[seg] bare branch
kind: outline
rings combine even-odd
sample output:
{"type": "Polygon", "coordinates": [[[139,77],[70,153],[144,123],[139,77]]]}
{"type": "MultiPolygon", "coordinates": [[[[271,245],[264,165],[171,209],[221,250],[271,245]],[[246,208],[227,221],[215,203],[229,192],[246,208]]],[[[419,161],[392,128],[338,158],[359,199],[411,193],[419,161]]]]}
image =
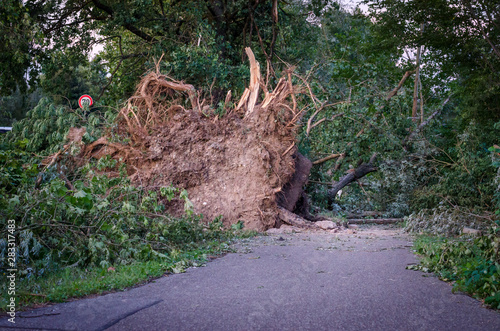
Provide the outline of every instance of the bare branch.
{"type": "MultiPolygon", "coordinates": [[[[322,110],[327,107],[333,106],[337,106],[336,105],[345,103],[348,101],[342,101],[331,104],[324,104],[319,107],[316,111],[309,119],[307,123],[306,134],[308,136],[309,136],[310,130],[321,122],[322,122],[326,119],[323,119],[312,125],[312,122],[317,114],[322,110]]],[[[342,114],[333,115],[332,120],[337,117],[344,115],[344,113],[340,113],[342,114]]]]}
{"type": "Polygon", "coordinates": [[[388,101],[397,94],[405,82],[409,77],[411,75],[416,72],[414,71],[416,70],[411,70],[413,71],[409,71],[405,72],[405,73],[396,88],[395,88],[387,95],[386,100],[387,101],[388,101]]]}
{"type": "Polygon", "coordinates": [[[452,93],[443,103],[441,107],[433,113],[423,122],[413,131],[405,138],[402,144],[405,149],[406,149],[407,143],[419,132],[426,126],[430,123],[430,121],[442,111],[447,103],[448,103],[452,95],[452,93]]]}
{"type": "Polygon", "coordinates": [[[324,158],[317,160],[312,163],[313,165],[317,165],[323,163],[327,161],[341,156],[345,154],[342,153],[338,153],[340,154],[332,154],[324,158]]]}

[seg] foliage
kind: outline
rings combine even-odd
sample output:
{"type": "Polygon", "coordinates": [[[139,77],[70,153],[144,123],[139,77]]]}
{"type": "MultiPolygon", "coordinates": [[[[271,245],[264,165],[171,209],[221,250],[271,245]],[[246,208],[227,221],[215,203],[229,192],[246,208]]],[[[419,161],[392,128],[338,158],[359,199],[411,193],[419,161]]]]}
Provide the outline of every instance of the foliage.
{"type": "Polygon", "coordinates": [[[348,13],[338,8],[326,7],[317,19],[322,37],[315,39],[323,51],[314,52],[314,61],[308,74],[311,78],[311,90],[318,98],[318,104],[305,115],[303,125],[321,105],[335,104],[322,110],[312,122],[318,124],[309,135],[302,133],[299,149],[313,160],[332,154],[345,153],[344,159],[334,159],[313,168],[312,179],[322,183],[309,185],[309,193],[318,207],[345,210],[380,210],[397,217],[445,205],[481,215],[491,212],[495,187],[494,183],[495,171],[492,167],[488,147],[497,142],[498,128],[493,125],[500,113],[492,108],[499,94],[495,80],[498,70],[498,59],[494,47],[487,42],[477,22],[483,22],[487,32],[493,35],[498,31],[488,17],[477,18],[477,6],[487,6],[481,15],[494,12],[496,7],[485,3],[473,4],[463,1],[446,2],[388,1],[372,1],[371,21],[359,13],[348,13]],[[345,188],[334,206],[328,206],[325,182],[335,182],[362,162],[366,162],[374,152],[378,153],[377,165],[379,170],[345,188]],[[415,69],[415,48],[424,45],[419,77],[423,99],[423,119],[411,121],[414,74],[400,88],[397,95],[387,100],[388,93],[396,86],[403,73],[415,69]],[[423,32],[419,29],[422,22],[426,26],[423,32]],[[450,103],[442,104],[451,94],[450,103]],[[464,28],[468,24],[473,27],[470,31],[464,28]],[[423,121],[432,114],[433,120],[423,121]]]}
{"type": "Polygon", "coordinates": [[[488,231],[494,224],[491,214],[489,219],[481,215],[474,215],[471,210],[456,208],[453,209],[443,205],[440,206],[429,210],[424,209],[407,217],[405,230],[409,232],[422,233],[422,232],[437,235],[453,236],[461,234],[464,227],[468,227],[479,230],[488,231]]]}
{"type": "MultiPolygon", "coordinates": [[[[3,220],[14,219],[19,232],[18,269],[25,273],[40,275],[55,265],[70,265],[76,263],[83,266],[92,265],[105,267],[116,264],[128,264],[135,260],[144,261],[166,258],[177,250],[186,248],[190,245],[205,240],[222,239],[223,233],[218,231],[222,224],[218,221],[214,221],[205,229],[198,216],[192,214],[192,206],[185,191],[180,192],[178,199],[184,200],[186,214],[185,218],[177,219],[164,215],[165,206],[161,199],[172,200],[173,196],[167,192],[176,193],[174,189],[164,188],[157,192],[144,192],[130,183],[122,166],[120,177],[112,178],[97,172],[108,166],[112,166],[116,161],[102,158],[95,167],[88,166],[81,170],[80,179],[73,180],[71,189],[67,188],[68,183],[59,178],[56,168],[43,174],[47,181],[34,191],[30,186],[18,188],[17,192],[6,196],[1,202],[3,220]]],[[[6,262],[6,241],[2,238],[0,258],[3,268],[6,262]]]]}
{"type": "Polygon", "coordinates": [[[498,81],[500,64],[500,53],[494,41],[500,30],[493,18],[498,15],[499,1],[469,1],[465,0],[413,1],[378,0],[365,2],[370,4],[372,10],[370,16],[378,22],[373,27],[375,41],[374,46],[377,50],[391,50],[402,64],[413,67],[415,62],[415,47],[423,46],[421,73],[425,104],[429,103],[428,99],[444,99],[446,94],[452,94],[453,105],[444,112],[436,124],[427,128],[424,134],[431,148],[438,151],[431,156],[423,151],[417,151],[428,155],[428,166],[430,171],[435,173],[425,187],[421,187],[413,202],[416,210],[435,207],[437,200],[448,200],[450,205],[457,206],[489,208],[493,192],[491,184],[494,174],[491,167],[487,148],[497,142],[498,130],[494,125],[500,118],[500,112],[497,106],[500,93],[498,81]]]}
{"type": "MultiPolygon", "coordinates": [[[[496,176],[494,180],[494,185],[496,185],[496,188],[494,198],[495,205],[496,209],[495,213],[498,219],[500,220],[500,147],[497,145],[495,145],[489,149],[492,152],[493,166],[497,168],[497,172],[496,176]]],[[[500,122],[496,124],[498,126],[500,122]]]]}
{"type": "Polygon", "coordinates": [[[17,191],[17,187],[26,183],[33,182],[35,177],[38,175],[38,167],[37,160],[24,150],[28,140],[17,141],[14,147],[4,143],[0,144],[0,193],[2,197],[17,191]]]}
{"type": "Polygon", "coordinates": [[[85,56],[71,57],[62,50],[57,52],[53,52],[45,60],[39,79],[39,88],[57,105],[63,105],[74,109],[79,107],[78,100],[80,96],[86,94],[91,95],[100,106],[106,105],[105,100],[100,100],[100,95],[102,87],[107,83],[105,67],[101,62],[94,60],[90,61],[85,56]]]}
{"type": "Polygon", "coordinates": [[[33,28],[32,21],[28,11],[22,1],[2,1],[0,4],[0,71],[2,74],[0,77],[0,95],[7,95],[15,91],[19,87],[22,91],[26,90],[27,84],[25,77],[26,70],[31,64],[33,52],[30,43],[37,31],[33,28]]]}
{"type": "MultiPolygon", "coordinates": [[[[44,91],[68,97],[67,93],[59,93],[65,89],[74,89],[69,86],[61,86],[61,80],[76,82],[82,76],[75,71],[79,65],[87,66],[88,56],[95,45],[101,45],[104,50],[94,61],[100,69],[112,75],[107,79],[98,79],[96,87],[104,92],[115,79],[120,87],[111,86],[111,98],[115,100],[128,95],[146,69],[151,69],[154,58],[158,59],[164,53],[168,61],[181,46],[207,48],[213,42],[214,50],[210,56],[219,58],[229,66],[239,66],[242,61],[242,53],[245,46],[263,46],[262,51],[272,54],[279,37],[276,28],[277,21],[273,17],[271,0],[251,3],[242,0],[234,1],[167,1],[129,0],[118,3],[105,0],[84,1],[80,0],[63,1],[59,0],[46,1],[30,0],[3,5],[2,30],[7,38],[5,55],[10,58],[1,59],[4,64],[14,63],[13,59],[19,59],[16,74],[2,76],[2,86],[13,80],[25,84],[21,77],[29,70],[33,83],[44,79],[44,91]],[[38,66],[32,65],[36,61],[38,66]]],[[[205,80],[212,84],[211,72],[206,72],[198,85],[202,85],[205,80]]],[[[175,79],[189,78],[189,73],[183,73],[175,79]]],[[[193,54],[199,61],[204,59],[193,54]]],[[[233,77],[227,77],[231,82],[233,77]]]]}
{"type": "Polygon", "coordinates": [[[49,98],[46,97],[41,99],[37,105],[31,110],[27,114],[26,118],[14,124],[12,132],[8,134],[8,138],[13,143],[16,141],[26,139],[26,150],[30,152],[36,152],[42,154],[47,154],[56,152],[62,148],[68,132],[71,127],[86,127],[86,133],[83,138],[84,143],[91,143],[103,134],[102,128],[105,123],[108,123],[117,115],[110,111],[103,113],[98,110],[83,110],[79,108],[75,110],[62,106],[58,106],[52,102],[49,98]]]}
{"type": "MultiPolygon", "coordinates": [[[[388,91],[396,85],[395,79],[402,70],[391,64],[391,54],[372,52],[372,41],[371,22],[361,14],[352,14],[338,7],[327,7],[317,19],[321,24],[320,37],[316,42],[321,45],[309,72],[312,92],[318,97],[317,106],[310,109],[304,118],[299,150],[313,160],[333,153],[345,155],[342,160],[334,159],[313,168],[312,179],[319,182],[330,182],[337,181],[349,171],[353,170],[362,161],[366,162],[376,151],[379,155],[379,172],[371,174],[354,185],[344,189],[342,197],[336,201],[334,208],[346,210],[382,210],[394,216],[404,215],[409,209],[407,192],[411,192],[414,187],[409,187],[409,183],[400,178],[404,173],[411,182],[408,163],[404,159],[406,155],[402,147],[402,142],[408,133],[407,128],[412,126],[401,107],[408,98],[403,86],[401,93],[388,103],[384,100],[388,91]],[[306,134],[307,121],[321,105],[322,109],[311,123],[322,123],[311,129],[310,135],[306,134]]],[[[327,201],[327,186],[311,184],[308,192],[315,203],[322,208],[329,208],[327,201]]]]}
{"type": "Polygon", "coordinates": [[[202,92],[204,97],[211,100],[210,104],[215,105],[220,102],[224,102],[227,91],[231,90],[234,94],[241,94],[245,88],[244,83],[249,80],[248,64],[242,62],[236,65],[231,63],[228,59],[224,58],[220,52],[216,34],[207,27],[205,30],[203,42],[200,46],[196,45],[180,45],[174,50],[164,57],[160,67],[162,72],[168,72],[170,76],[183,78],[186,83],[192,84],[202,92]]]}
{"type": "Polygon", "coordinates": [[[454,282],[454,290],[463,291],[472,295],[477,298],[484,299],[486,304],[494,308],[500,309],[500,261],[499,256],[500,238],[497,232],[499,227],[495,227],[490,234],[475,239],[467,238],[448,239],[437,237],[430,237],[422,236],[418,237],[415,243],[416,252],[422,256],[420,265],[408,267],[411,269],[416,269],[431,272],[435,272],[442,280],[454,282]]]}
{"type": "Polygon", "coordinates": [[[109,177],[104,170],[117,167],[117,161],[109,158],[103,158],[78,170],[71,177],[71,182],[54,166],[41,173],[34,159],[22,149],[26,140],[14,148],[0,152],[0,169],[3,182],[0,200],[0,223],[3,235],[0,241],[0,271],[8,268],[7,240],[8,220],[15,220],[17,245],[15,251],[18,274],[19,304],[23,306],[37,302],[55,301],[60,302],[72,297],[127,287],[161,275],[166,272],[182,273],[186,267],[203,263],[208,256],[229,250],[227,243],[236,235],[248,235],[240,229],[224,230],[221,218],[207,224],[201,221],[201,216],[194,214],[186,191],[171,187],[162,187],[155,191],[146,191],[131,184],[122,165],[119,170],[119,176],[109,177]],[[185,212],[184,216],[176,218],[168,215],[165,209],[172,204],[183,204],[185,212]],[[34,185],[37,178],[43,180],[38,188],[34,185]]]}
{"type": "Polygon", "coordinates": [[[16,121],[20,120],[25,117],[27,112],[32,109],[37,105],[39,101],[42,97],[40,88],[28,94],[23,94],[18,87],[13,93],[7,96],[0,97],[0,126],[11,126],[16,121]]]}

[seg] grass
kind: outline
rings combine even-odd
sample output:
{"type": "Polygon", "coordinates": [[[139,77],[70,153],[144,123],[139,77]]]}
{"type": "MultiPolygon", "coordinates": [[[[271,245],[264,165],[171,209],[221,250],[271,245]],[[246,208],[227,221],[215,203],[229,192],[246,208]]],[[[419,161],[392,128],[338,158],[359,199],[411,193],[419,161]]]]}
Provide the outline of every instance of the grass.
{"type": "MultiPolygon", "coordinates": [[[[160,261],[134,262],[128,265],[113,266],[109,268],[96,267],[83,269],[75,267],[55,270],[40,278],[28,277],[16,280],[16,292],[17,308],[22,310],[35,306],[51,303],[59,303],[91,295],[103,294],[128,288],[147,283],[164,275],[183,272],[188,268],[194,266],[202,266],[211,259],[233,250],[229,244],[234,240],[229,238],[228,242],[212,241],[193,249],[181,252],[160,261]]],[[[254,237],[258,233],[254,231],[239,230],[234,232],[234,239],[254,237]]],[[[9,298],[7,291],[3,291],[0,304],[4,312],[9,298]]]]}

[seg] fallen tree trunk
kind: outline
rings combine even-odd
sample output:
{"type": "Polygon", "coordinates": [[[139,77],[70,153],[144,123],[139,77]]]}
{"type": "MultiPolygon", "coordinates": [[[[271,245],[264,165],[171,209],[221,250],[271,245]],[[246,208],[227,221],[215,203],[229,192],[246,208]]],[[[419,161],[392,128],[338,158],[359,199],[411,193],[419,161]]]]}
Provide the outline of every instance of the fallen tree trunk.
{"type": "Polygon", "coordinates": [[[336,195],[342,188],[359,179],[363,177],[369,173],[377,171],[379,169],[373,165],[373,163],[377,157],[377,153],[373,154],[368,163],[363,163],[353,171],[340,179],[340,181],[335,184],[332,188],[328,190],[328,198],[330,203],[334,203],[336,195]]]}
{"type": "Polygon", "coordinates": [[[303,192],[303,187],[307,182],[312,165],[311,161],[298,152],[293,156],[295,160],[295,171],[290,180],[281,190],[277,195],[277,201],[278,205],[284,208],[289,211],[293,212],[296,206],[298,201],[301,197],[303,192]]]}
{"type": "Polygon", "coordinates": [[[348,219],[348,223],[351,224],[392,224],[396,223],[401,222],[405,219],[401,218],[383,218],[381,219],[348,219]]]}
{"type": "Polygon", "coordinates": [[[364,211],[360,213],[352,213],[347,215],[347,218],[350,219],[356,219],[368,216],[379,216],[384,214],[386,212],[372,211],[364,211]]]}

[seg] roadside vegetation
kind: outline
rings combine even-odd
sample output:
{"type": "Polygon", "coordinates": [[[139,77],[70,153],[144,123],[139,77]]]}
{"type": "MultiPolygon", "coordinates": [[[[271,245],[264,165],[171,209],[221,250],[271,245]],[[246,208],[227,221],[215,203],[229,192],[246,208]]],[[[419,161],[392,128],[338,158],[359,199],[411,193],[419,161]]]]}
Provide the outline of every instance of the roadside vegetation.
{"type": "MultiPolygon", "coordinates": [[[[463,292],[483,301],[486,305],[496,309],[500,309],[500,220],[496,221],[493,225],[485,224],[484,220],[479,220],[476,215],[469,215],[468,219],[464,220],[459,217],[461,213],[446,212],[441,208],[440,212],[436,210],[433,214],[423,213],[411,215],[406,221],[406,230],[417,234],[414,246],[415,251],[421,258],[420,264],[409,266],[408,269],[418,270],[435,273],[440,279],[453,283],[453,290],[463,292]],[[462,234],[464,225],[482,229],[480,233],[468,234],[462,234]]],[[[493,165],[500,171],[500,165],[499,148],[492,148],[491,152],[498,154],[493,157],[493,165]]],[[[500,190],[498,190],[493,201],[497,208],[495,212],[497,219],[500,215],[500,190]]]]}
{"type": "Polygon", "coordinates": [[[409,269],[435,273],[442,280],[453,283],[453,290],[463,292],[483,301],[487,305],[493,308],[500,309],[500,269],[498,227],[489,234],[476,238],[466,237],[454,238],[424,235],[418,235],[414,244],[415,250],[421,257],[420,265],[408,266],[409,269]]]}

